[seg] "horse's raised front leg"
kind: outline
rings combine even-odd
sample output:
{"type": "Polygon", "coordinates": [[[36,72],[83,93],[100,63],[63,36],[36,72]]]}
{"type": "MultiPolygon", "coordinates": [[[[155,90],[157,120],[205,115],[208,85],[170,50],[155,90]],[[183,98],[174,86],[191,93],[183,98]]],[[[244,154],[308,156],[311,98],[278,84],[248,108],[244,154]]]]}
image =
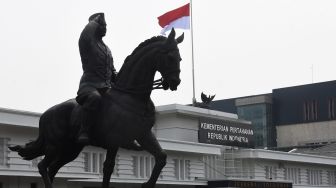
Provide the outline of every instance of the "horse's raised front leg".
{"type": "Polygon", "coordinates": [[[106,158],[104,162],[103,171],[103,179],[102,188],[109,188],[110,179],[114,169],[116,156],[118,149],[118,147],[116,147],[107,150],[106,158]]]}
{"type": "Polygon", "coordinates": [[[167,155],[161,147],[159,143],[154,135],[150,130],[144,137],[138,140],[138,143],[147,151],[154,156],[155,160],[155,164],[150,177],[148,181],[147,182],[142,184],[142,188],[154,188],[158,178],[162,170],[166,164],[167,155]]]}

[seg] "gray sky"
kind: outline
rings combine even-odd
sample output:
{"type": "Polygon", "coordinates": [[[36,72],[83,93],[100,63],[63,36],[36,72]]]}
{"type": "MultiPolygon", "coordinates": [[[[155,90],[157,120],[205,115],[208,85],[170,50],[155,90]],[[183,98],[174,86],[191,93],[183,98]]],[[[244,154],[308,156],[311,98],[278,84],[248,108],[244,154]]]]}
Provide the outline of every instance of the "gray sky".
{"type": "MultiPolygon", "coordinates": [[[[216,94],[216,100],[220,99],[266,93],[276,88],[319,82],[335,80],[336,44],[336,1],[330,0],[193,0],[194,47],[195,53],[196,98],[200,102],[200,94],[203,90],[206,94],[216,94]]],[[[53,105],[75,97],[82,71],[78,47],[78,38],[90,15],[97,12],[104,12],[108,26],[107,34],[103,41],[111,48],[115,62],[115,66],[119,70],[125,57],[143,40],[159,34],[161,29],[157,22],[157,17],[164,13],[187,3],[187,0],[132,0],[77,1],[13,0],[2,2],[0,8],[1,29],[0,30],[1,60],[0,77],[1,92],[0,97],[0,107],[31,111],[42,112],[53,105]]],[[[153,92],[152,98],[156,105],[176,103],[183,104],[191,103],[192,95],[191,56],[190,31],[185,31],[185,40],[179,47],[183,60],[181,64],[181,75],[182,83],[176,92],[159,90],[153,92]]],[[[184,31],[178,30],[178,35],[184,31]]]]}

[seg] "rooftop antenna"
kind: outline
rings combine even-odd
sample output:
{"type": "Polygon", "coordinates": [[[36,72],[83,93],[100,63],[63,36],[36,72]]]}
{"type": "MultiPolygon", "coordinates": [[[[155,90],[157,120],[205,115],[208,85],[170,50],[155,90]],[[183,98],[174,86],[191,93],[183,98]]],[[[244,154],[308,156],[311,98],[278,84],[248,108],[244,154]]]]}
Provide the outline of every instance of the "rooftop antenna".
{"type": "Polygon", "coordinates": [[[311,80],[313,84],[314,82],[314,67],[312,63],[311,68],[311,80]]]}

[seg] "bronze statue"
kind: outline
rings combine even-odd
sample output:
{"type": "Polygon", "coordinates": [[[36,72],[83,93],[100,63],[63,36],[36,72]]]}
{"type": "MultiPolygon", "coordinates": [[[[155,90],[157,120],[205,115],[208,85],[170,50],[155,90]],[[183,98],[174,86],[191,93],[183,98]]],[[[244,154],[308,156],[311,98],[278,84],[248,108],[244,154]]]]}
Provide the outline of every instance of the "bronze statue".
{"type": "MultiPolygon", "coordinates": [[[[106,91],[101,93],[101,101],[96,109],[96,113],[92,116],[92,121],[95,125],[88,128],[89,144],[107,149],[107,154],[103,169],[103,188],[108,188],[115,162],[115,158],[119,147],[136,150],[144,149],[154,156],[155,160],[155,165],[153,169],[149,180],[141,185],[142,188],[154,188],[157,180],[162,169],[166,163],[166,154],[155,137],[151,130],[155,120],[155,108],[150,96],[153,89],[153,85],[162,85],[163,89],[176,90],[180,82],[180,63],[181,59],[177,45],[183,41],[183,34],[175,40],[175,32],[173,28],[168,37],[161,36],[153,37],[143,42],[125,59],[124,63],[113,84],[106,91]],[[162,74],[162,82],[158,82],[154,81],[154,76],[157,70],[162,74]],[[137,141],[140,146],[136,145],[133,141],[137,141]]],[[[60,168],[77,157],[85,145],[85,144],[77,142],[78,135],[80,131],[81,127],[82,116],[85,115],[84,106],[78,104],[75,99],[71,99],[62,103],[55,105],[41,115],[39,123],[39,135],[36,140],[28,143],[24,146],[14,146],[9,148],[13,151],[17,151],[25,160],[31,160],[39,156],[45,155],[43,159],[38,165],[39,172],[43,179],[46,188],[52,188],[52,183],[56,174],[60,168]]]]}
{"type": "Polygon", "coordinates": [[[111,87],[112,82],[114,82],[116,75],[116,71],[113,64],[113,58],[110,50],[107,45],[105,45],[102,39],[106,33],[106,23],[103,13],[96,13],[89,17],[89,22],[82,31],[79,41],[79,47],[83,71],[76,99],[79,104],[83,107],[82,123],[78,138],[78,142],[85,144],[89,143],[88,132],[90,127],[92,126],[94,114],[98,107],[102,97],[102,94],[106,92],[107,89],[111,87]]]}

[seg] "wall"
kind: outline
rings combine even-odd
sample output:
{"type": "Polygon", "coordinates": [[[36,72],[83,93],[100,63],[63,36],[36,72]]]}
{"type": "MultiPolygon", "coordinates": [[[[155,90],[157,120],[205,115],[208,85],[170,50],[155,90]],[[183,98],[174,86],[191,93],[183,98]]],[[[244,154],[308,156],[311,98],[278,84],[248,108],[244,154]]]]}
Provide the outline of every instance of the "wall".
{"type": "Polygon", "coordinates": [[[336,141],[336,121],[334,120],[335,121],[330,121],[311,123],[307,123],[287,125],[277,126],[277,141],[278,147],[282,147],[293,146],[303,145],[307,143],[320,142],[325,142],[336,141]]]}
{"type": "Polygon", "coordinates": [[[165,115],[162,115],[158,118],[157,119],[153,130],[158,138],[163,138],[171,140],[175,140],[193,142],[198,143],[198,130],[199,122],[198,118],[183,115],[179,114],[169,114],[165,115]]]}
{"type": "Polygon", "coordinates": [[[336,188],[336,170],[335,165],[319,164],[314,164],[308,161],[316,162],[324,158],[315,157],[312,155],[293,154],[282,152],[277,152],[266,150],[244,150],[232,148],[230,149],[223,150],[221,156],[207,156],[203,158],[206,164],[206,178],[211,180],[228,179],[238,179],[250,181],[275,182],[293,182],[293,188],[315,188],[319,187],[332,188],[336,188]],[[296,157],[302,158],[304,157],[309,158],[309,160],[298,162],[296,157]]]}
{"type": "MultiPolygon", "coordinates": [[[[56,177],[55,188],[76,187],[82,187],[83,185],[98,186],[102,180],[102,166],[104,160],[97,157],[101,155],[105,157],[106,151],[101,148],[93,147],[89,146],[84,148],[83,152],[73,161],[62,167],[56,177]],[[91,156],[96,155],[96,160],[90,161],[95,164],[96,171],[87,171],[84,169],[86,162],[84,158],[84,153],[89,153],[91,156]],[[69,178],[81,179],[90,178],[96,179],[96,183],[78,182],[68,182],[69,178]]],[[[195,184],[195,179],[205,179],[204,168],[204,164],[201,160],[201,154],[169,151],[167,151],[168,156],[167,160],[167,164],[162,171],[159,181],[171,184],[184,184],[190,186],[189,184],[195,184]]],[[[154,158],[147,152],[137,152],[121,149],[119,149],[114,172],[112,176],[113,181],[124,182],[131,182],[135,185],[147,180],[154,165],[154,158]]],[[[38,158],[31,161],[24,161],[18,154],[7,149],[7,166],[0,166],[0,182],[2,182],[4,188],[29,188],[31,183],[37,183],[39,187],[43,187],[40,176],[38,172],[37,164],[42,158],[38,158]]],[[[36,138],[38,134],[38,128],[4,125],[0,125],[0,137],[8,138],[8,145],[22,145],[36,138]]],[[[159,187],[174,187],[173,185],[169,186],[162,185],[159,187]]],[[[189,120],[184,119],[182,125],[189,120]]],[[[204,180],[201,184],[205,184],[204,180]]],[[[185,140],[190,140],[190,138],[185,140]]]]}

